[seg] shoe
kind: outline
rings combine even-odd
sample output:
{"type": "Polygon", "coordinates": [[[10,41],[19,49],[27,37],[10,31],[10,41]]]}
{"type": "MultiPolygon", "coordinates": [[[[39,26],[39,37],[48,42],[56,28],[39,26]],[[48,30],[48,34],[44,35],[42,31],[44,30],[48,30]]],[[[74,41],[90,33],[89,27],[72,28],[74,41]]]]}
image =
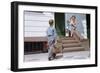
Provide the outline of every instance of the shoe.
{"type": "Polygon", "coordinates": [[[56,58],[56,54],[54,52],[53,54],[53,58],[56,58]]]}
{"type": "Polygon", "coordinates": [[[54,59],[51,57],[48,58],[49,62],[50,61],[54,59]]]}
{"type": "Polygon", "coordinates": [[[50,62],[52,60],[50,56],[48,59],[50,62]]]}

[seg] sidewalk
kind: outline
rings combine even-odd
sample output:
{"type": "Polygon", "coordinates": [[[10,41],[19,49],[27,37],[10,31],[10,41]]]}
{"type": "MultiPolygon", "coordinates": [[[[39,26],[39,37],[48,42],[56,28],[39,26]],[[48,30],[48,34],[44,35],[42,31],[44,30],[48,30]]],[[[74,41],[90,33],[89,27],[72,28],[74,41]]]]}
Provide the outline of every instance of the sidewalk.
{"type": "MultiPolygon", "coordinates": [[[[54,61],[64,60],[68,60],[81,59],[86,59],[90,57],[90,55],[89,51],[79,51],[77,52],[67,52],[63,53],[63,54],[62,58],[61,56],[56,57],[58,58],[53,60],[54,61]]],[[[24,55],[24,60],[25,62],[29,62],[32,61],[30,62],[34,61],[32,62],[37,61],[48,61],[48,53],[39,53],[41,54],[36,54],[24,55]]]]}

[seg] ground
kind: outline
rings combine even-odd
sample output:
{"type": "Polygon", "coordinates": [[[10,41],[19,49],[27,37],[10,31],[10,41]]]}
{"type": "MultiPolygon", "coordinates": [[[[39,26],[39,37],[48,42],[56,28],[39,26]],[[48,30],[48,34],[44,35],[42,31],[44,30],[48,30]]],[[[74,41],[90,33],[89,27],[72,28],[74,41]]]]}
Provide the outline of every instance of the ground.
{"type": "MultiPolygon", "coordinates": [[[[63,53],[63,56],[58,55],[57,58],[52,61],[65,60],[69,60],[82,59],[86,59],[90,57],[90,55],[89,51],[79,51],[77,52],[67,52],[63,53]]],[[[36,54],[24,55],[24,60],[25,62],[29,62],[32,61],[30,62],[34,61],[32,62],[37,61],[48,61],[48,53],[38,53],[40,54],[36,54]]]]}

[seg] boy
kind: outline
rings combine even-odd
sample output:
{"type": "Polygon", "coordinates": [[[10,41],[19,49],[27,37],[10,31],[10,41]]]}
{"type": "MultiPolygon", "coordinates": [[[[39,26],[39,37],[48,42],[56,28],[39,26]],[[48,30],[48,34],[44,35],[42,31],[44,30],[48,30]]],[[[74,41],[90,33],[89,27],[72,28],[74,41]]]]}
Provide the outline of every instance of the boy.
{"type": "Polygon", "coordinates": [[[50,19],[49,22],[50,27],[47,29],[47,33],[48,43],[49,48],[48,51],[49,56],[48,54],[48,59],[49,61],[54,59],[55,55],[55,53],[53,53],[54,43],[55,45],[56,36],[57,36],[55,28],[53,27],[54,23],[53,19],[50,19]]]}

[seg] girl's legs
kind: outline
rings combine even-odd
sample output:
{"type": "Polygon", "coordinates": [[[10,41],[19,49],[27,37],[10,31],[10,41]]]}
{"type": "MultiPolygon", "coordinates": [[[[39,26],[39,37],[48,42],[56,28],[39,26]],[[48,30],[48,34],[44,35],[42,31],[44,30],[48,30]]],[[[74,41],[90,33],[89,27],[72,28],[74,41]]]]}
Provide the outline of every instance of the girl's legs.
{"type": "Polygon", "coordinates": [[[71,38],[73,35],[74,30],[72,28],[71,33],[71,38]]]}
{"type": "Polygon", "coordinates": [[[71,31],[69,29],[69,37],[71,37],[71,31]]]}

